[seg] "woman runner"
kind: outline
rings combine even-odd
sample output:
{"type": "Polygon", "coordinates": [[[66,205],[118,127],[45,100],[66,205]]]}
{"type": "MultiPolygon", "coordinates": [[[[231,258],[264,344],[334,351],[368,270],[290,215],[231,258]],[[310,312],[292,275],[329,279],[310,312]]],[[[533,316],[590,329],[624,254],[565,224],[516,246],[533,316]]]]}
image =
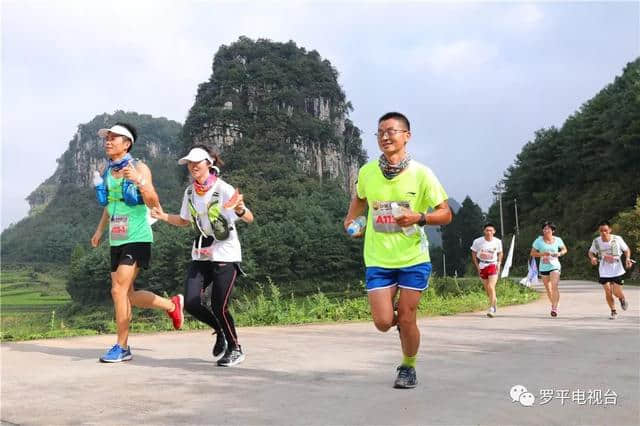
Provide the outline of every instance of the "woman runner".
{"type": "Polygon", "coordinates": [[[214,358],[219,366],[233,366],[243,361],[245,356],[238,341],[234,320],[228,310],[231,293],[240,269],[238,265],[241,261],[241,248],[235,224],[238,219],[250,224],[254,218],[252,212],[245,206],[242,195],[230,185],[218,177],[219,169],[223,164],[219,156],[204,145],[194,145],[186,156],[179,160],[178,164],[186,164],[193,181],[185,190],[180,215],[166,214],[160,206],[152,209],[151,216],[176,226],[186,226],[191,224],[196,232],[192,248],[192,259],[185,282],[184,307],[193,316],[216,330],[216,341],[212,351],[214,358]],[[202,301],[202,295],[210,293],[204,290],[211,286],[210,300],[202,301]],[[211,311],[206,307],[210,301],[211,311]]]}

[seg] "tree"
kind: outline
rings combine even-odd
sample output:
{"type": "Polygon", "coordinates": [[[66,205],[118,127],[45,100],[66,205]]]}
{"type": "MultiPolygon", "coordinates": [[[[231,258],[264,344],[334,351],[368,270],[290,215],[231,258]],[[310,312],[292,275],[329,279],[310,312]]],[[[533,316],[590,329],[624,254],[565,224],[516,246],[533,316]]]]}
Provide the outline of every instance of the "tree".
{"type": "MultiPolygon", "coordinates": [[[[539,234],[539,224],[544,220],[553,220],[558,227],[558,233],[568,245],[569,253],[563,259],[563,272],[576,276],[585,275],[584,247],[589,245],[599,221],[616,217],[619,213],[633,208],[640,186],[640,174],[637,170],[640,163],[640,80],[640,57],[626,66],[621,75],[584,104],[558,128],[552,127],[535,131],[534,140],[525,144],[515,161],[504,173],[505,192],[502,194],[505,232],[512,230],[515,223],[513,200],[517,198],[520,234],[523,244],[519,244],[516,259],[524,259],[528,254],[532,237],[539,234]]],[[[498,213],[497,202],[489,208],[489,216],[494,220],[498,213]]]]}
{"type": "Polygon", "coordinates": [[[447,274],[462,276],[466,273],[467,266],[470,262],[470,248],[474,239],[481,235],[484,216],[480,207],[476,204],[467,196],[464,200],[461,207],[455,215],[451,223],[443,227],[442,236],[442,246],[446,256],[447,274]]]}
{"type": "MultiPolygon", "coordinates": [[[[618,214],[613,223],[613,233],[621,235],[631,250],[631,257],[640,261],[640,196],[638,196],[634,208],[618,214]]],[[[637,269],[635,274],[638,274],[637,269]]]]}

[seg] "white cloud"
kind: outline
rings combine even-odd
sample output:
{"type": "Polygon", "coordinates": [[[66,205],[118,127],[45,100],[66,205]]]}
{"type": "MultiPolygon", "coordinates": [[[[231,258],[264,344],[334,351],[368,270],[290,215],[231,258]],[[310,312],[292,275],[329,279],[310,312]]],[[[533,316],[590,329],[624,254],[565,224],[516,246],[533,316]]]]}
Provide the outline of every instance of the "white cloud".
{"type": "Polygon", "coordinates": [[[452,195],[480,200],[503,172],[498,168],[472,185],[457,183],[459,171],[474,168],[474,155],[453,157],[450,146],[464,154],[480,143],[488,154],[508,165],[521,144],[540,126],[559,123],[575,108],[619,72],[625,63],[637,56],[637,4],[627,3],[601,3],[427,2],[350,1],[337,4],[318,2],[248,2],[179,0],[61,0],[46,2],[39,0],[0,0],[2,11],[2,227],[26,214],[27,205],[21,200],[50,175],[78,125],[102,113],[122,109],[184,121],[199,84],[210,78],[212,58],[221,44],[230,45],[241,35],[285,42],[291,39],[308,50],[315,49],[337,67],[348,98],[356,108],[351,117],[362,130],[371,157],[378,155],[373,133],[378,115],[393,108],[410,114],[417,141],[427,139],[425,158],[442,145],[437,168],[452,195]],[[28,179],[20,177],[20,164],[15,158],[31,158],[36,154],[41,165],[28,179]],[[585,75],[569,86],[551,70],[551,65],[566,75],[585,75]],[[554,93],[552,106],[540,103],[541,93],[554,93]]]}
{"type": "Polygon", "coordinates": [[[495,60],[498,56],[498,50],[495,46],[485,42],[477,40],[460,40],[452,42],[440,44],[430,48],[422,47],[417,48],[409,53],[410,60],[417,66],[426,66],[428,69],[437,74],[461,72],[462,73],[470,72],[495,60]]]}
{"type": "Polygon", "coordinates": [[[538,5],[531,3],[525,3],[523,4],[519,4],[507,9],[502,21],[502,25],[509,30],[520,32],[527,32],[538,29],[543,23],[544,14],[538,5]]]}

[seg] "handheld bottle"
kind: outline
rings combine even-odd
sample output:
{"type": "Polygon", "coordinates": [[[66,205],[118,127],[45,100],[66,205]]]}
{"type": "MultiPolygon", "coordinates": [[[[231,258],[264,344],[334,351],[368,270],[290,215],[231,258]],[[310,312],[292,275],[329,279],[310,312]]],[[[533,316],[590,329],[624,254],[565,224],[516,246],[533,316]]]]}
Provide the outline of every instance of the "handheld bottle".
{"type": "Polygon", "coordinates": [[[366,224],[366,217],[362,216],[358,216],[354,221],[350,223],[347,229],[347,234],[348,232],[349,236],[353,236],[359,233],[365,228],[366,224]]]}
{"type": "MultiPolygon", "coordinates": [[[[404,208],[397,203],[392,201],[391,205],[392,215],[396,218],[403,215],[404,213],[404,208]]],[[[402,231],[406,236],[410,236],[416,233],[417,231],[417,226],[418,225],[414,224],[408,227],[402,227],[402,231]]]]}
{"type": "Polygon", "coordinates": [[[93,177],[92,181],[95,188],[96,199],[101,206],[106,206],[108,202],[108,192],[104,180],[98,171],[93,171],[93,177]]]}

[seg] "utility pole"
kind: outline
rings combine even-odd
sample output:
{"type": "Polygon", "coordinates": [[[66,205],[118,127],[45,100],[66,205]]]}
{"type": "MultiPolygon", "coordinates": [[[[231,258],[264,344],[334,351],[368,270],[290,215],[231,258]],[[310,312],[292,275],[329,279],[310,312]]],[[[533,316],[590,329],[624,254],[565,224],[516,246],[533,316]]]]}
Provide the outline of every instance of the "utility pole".
{"type": "Polygon", "coordinates": [[[519,230],[518,215],[517,204],[517,200],[518,199],[514,198],[515,220],[516,228],[516,235],[519,235],[519,230]]]}
{"type": "Polygon", "coordinates": [[[503,217],[502,202],[502,193],[503,195],[505,189],[504,184],[501,180],[496,186],[494,191],[492,193],[498,197],[500,213],[500,221],[501,235],[501,239],[505,238],[504,237],[503,217]]]}
{"type": "Polygon", "coordinates": [[[446,257],[443,249],[442,255],[443,265],[443,277],[446,277],[446,257]]]}

